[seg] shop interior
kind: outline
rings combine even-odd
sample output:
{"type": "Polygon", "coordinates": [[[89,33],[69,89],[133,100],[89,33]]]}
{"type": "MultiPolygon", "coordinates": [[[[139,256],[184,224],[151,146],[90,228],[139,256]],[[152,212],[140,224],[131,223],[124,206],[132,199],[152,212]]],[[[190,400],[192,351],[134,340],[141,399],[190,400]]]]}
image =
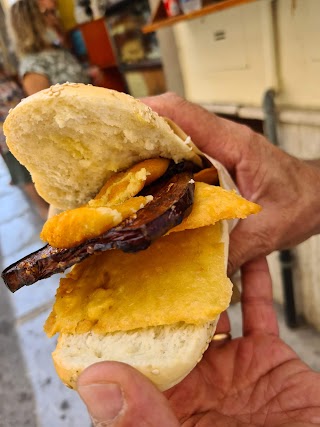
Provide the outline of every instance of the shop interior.
{"type": "MultiPolygon", "coordinates": [[[[231,1],[214,0],[161,1],[135,0],[59,0],[50,2],[56,5],[57,13],[63,28],[67,35],[70,50],[84,66],[97,66],[103,72],[103,80],[99,85],[128,93],[136,97],[151,96],[165,92],[168,88],[167,77],[164,69],[161,50],[157,36],[159,28],[170,26],[181,21],[195,18],[223,8],[231,1]]],[[[16,2],[13,0],[0,0],[0,46],[2,54],[2,61],[7,71],[11,74],[17,74],[18,61],[8,28],[8,22],[11,6],[16,2]]]]}
{"type": "MultiPolygon", "coordinates": [[[[150,8],[147,0],[127,1],[103,1],[97,2],[60,0],[57,5],[60,19],[69,41],[69,45],[72,52],[83,65],[98,66],[103,73],[104,78],[101,85],[110,88],[129,93],[134,96],[142,96],[158,94],[166,90],[165,80],[162,67],[159,47],[155,33],[143,34],[142,27],[150,21],[150,8]]],[[[2,54],[6,67],[12,73],[18,65],[9,38],[6,22],[6,14],[10,7],[10,2],[2,2],[0,19],[1,35],[0,41],[2,54]]]]}

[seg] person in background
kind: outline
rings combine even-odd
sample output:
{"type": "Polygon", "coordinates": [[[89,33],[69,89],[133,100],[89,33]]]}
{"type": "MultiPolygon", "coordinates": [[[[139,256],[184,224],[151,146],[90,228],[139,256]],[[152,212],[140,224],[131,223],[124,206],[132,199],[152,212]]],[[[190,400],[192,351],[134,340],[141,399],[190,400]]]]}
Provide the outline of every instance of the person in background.
{"type": "Polygon", "coordinates": [[[10,26],[16,49],[20,61],[19,72],[24,90],[27,96],[58,83],[72,82],[81,83],[92,83],[98,85],[102,82],[102,75],[99,69],[95,67],[85,68],[70,51],[67,39],[59,19],[57,11],[57,5],[55,0],[19,0],[11,6],[10,13],[10,26]]]}
{"type": "Polygon", "coordinates": [[[242,290],[241,299],[243,336],[235,339],[231,337],[230,324],[224,315],[218,324],[217,333],[200,362],[183,381],[164,393],[160,393],[150,381],[130,366],[117,362],[103,362],[92,365],[80,375],[77,386],[78,393],[86,404],[95,426],[133,427],[137,426],[164,427],[193,426],[205,427],[268,426],[296,427],[320,425],[320,373],[309,368],[290,347],[280,339],[276,314],[273,307],[272,284],[265,255],[277,249],[288,248],[320,232],[320,200],[319,196],[320,170],[320,160],[303,161],[291,156],[274,146],[263,137],[246,127],[218,117],[200,107],[172,94],[166,94],[161,96],[147,99],[143,101],[160,114],[173,120],[188,134],[199,148],[225,165],[235,180],[241,192],[246,198],[262,205],[263,210],[259,214],[239,223],[231,233],[229,273],[241,266],[242,278],[242,290]]]}
{"type": "Polygon", "coordinates": [[[46,220],[48,211],[48,205],[38,194],[35,188],[30,175],[26,168],[18,162],[8,149],[3,131],[3,124],[8,114],[10,109],[16,106],[24,96],[22,89],[15,78],[7,74],[2,66],[0,66],[0,153],[9,171],[11,178],[11,184],[19,187],[24,192],[31,203],[38,213],[42,220],[46,220]]]}

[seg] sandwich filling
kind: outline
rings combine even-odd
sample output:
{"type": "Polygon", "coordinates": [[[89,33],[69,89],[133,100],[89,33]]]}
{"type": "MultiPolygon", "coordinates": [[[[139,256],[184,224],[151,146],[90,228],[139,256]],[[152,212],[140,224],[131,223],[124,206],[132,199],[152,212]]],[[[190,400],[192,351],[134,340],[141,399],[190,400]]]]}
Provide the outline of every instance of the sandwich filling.
{"type": "Polygon", "coordinates": [[[222,220],[245,217],[260,210],[259,206],[246,200],[233,191],[226,190],[217,185],[217,172],[214,167],[199,171],[193,171],[194,166],[186,163],[173,165],[166,159],[158,158],[143,161],[122,172],[115,173],[105,184],[94,199],[90,200],[83,206],[65,211],[48,219],[40,235],[49,245],[7,269],[4,277],[14,290],[65,269],[73,265],[71,272],[61,279],[53,309],[45,325],[45,331],[50,337],[56,333],[69,334],[82,334],[91,331],[97,335],[174,324],[202,325],[212,321],[229,306],[233,286],[226,275],[226,254],[222,229],[222,220]]]}
{"type": "MultiPolygon", "coordinates": [[[[107,251],[90,257],[74,267],[66,277],[61,280],[53,309],[45,325],[45,331],[50,337],[56,333],[71,334],[82,334],[91,331],[97,334],[104,334],[181,323],[196,325],[204,324],[213,320],[229,306],[232,290],[232,285],[226,274],[224,242],[222,236],[222,220],[234,218],[243,218],[260,210],[258,206],[244,199],[235,192],[225,190],[218,186],[209,184],[205,182],[195,182],[194,199],[191,213],[178,225],[170,229],[166,235],[154,241],[148,249],[134,253],[125,253],[120,250],[107,251]]],[[[63,213],[65,224],[69,224],[66,216],[74,214],[74,210],[63,213]]],[[[101,197],[101,191],[97,198],[87,204],[91,208],[101,197]]],[[[138,196],[122,187],[122,191],[133,198],[138,196]]],[[[197,179],[207,180],[208,174],[199,174],[197,179]]],[[[135,169],[136,173],[141,173],[140,167],[136,164],[135,169]]],[[[120,197],[123,204],[131,198],[120,197]]],[[[108,182],[104,188],[112,188],[108,182]]],[[[49,222],[57,221],[54,216],[49,222]]],[[[113,182],[118,182],[116,178],[111,178],[113,182]]]]}
{"type": "Polygon", "coordinates": [[[45,326],[45,330],[50,337],[58,332],[74,334],[79,334],[91,331],[102,334],[177,323],[181,322],[189,324],[203,324],[213,319],[229,306],[232,286],[225,273],[224,246],[221,242],[221,228],[220,224],[177,233],[158,239],[146,250],[131,255],[118,250],[108,251],[91,257],[74,267],[67,277],[61,280],[53,310],[45,326]]]}

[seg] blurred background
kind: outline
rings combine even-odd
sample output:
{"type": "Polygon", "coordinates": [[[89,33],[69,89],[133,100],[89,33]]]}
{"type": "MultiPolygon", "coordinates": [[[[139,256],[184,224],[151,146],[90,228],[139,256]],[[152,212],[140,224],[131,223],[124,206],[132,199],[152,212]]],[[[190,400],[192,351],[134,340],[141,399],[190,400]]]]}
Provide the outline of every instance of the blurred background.
{"type": "MultiPolygon", "coordinates": [[[[178,1],[160,0],[0,0],[0,149],[0,265],[2,269],[42,245],[38,237],[49,208],[36,192],[29,174],[8,151],[1,128],[9,110],[24,97],[56,83],[78,81],[119,90],[137,97],[156,95],[171,90],[219,115],[247,125],[267,136],[271,143],[302,159],[320,158],[320,0],[182,0],[178,1]]],[[[85,409],[75,393],[63,386],[55,376],[50,354],[55,346],[55,339],[47,340],[41,328],[52,304],[58,281],[56,275],[12,296],[1,282],[0,292],[0,426],[90,427],[90,422],[85,409]]],[[[320,371],[320,236],[315,236],[294,249],[271,254],[269,260],[274,286],[274,297],[283,337],[313,369],[320,371]]],[[[237,304],[230,308],[234,336],[241,333],[241,316],[237,304]]]]}

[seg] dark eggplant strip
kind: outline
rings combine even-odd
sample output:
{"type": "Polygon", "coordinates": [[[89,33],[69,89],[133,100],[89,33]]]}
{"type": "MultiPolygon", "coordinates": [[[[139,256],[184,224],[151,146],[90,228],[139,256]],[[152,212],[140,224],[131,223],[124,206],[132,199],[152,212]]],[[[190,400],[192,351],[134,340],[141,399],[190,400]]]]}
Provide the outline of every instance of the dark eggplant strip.
{"type": "Polygon", "coordinates": [[[194,192],[194,184],[191,171],[184,171],[148,188],[148,194],[153,195],[153,200],[131,217],[125,220],[118,226],[95,238],[89,240],[73,248],[67,249],[54,248],[48,245],[11,265],[3,271],[2,277],[9,290],[14,292],[24,286],[28,286],[40,280],[62,272],[93,254],[111,249],[119,249],[125,252],[135,252],[146,249],[152,241],[165,234],[168,230],[181,223],[184,217],[188,215],[192,208],[194,192]]]}

